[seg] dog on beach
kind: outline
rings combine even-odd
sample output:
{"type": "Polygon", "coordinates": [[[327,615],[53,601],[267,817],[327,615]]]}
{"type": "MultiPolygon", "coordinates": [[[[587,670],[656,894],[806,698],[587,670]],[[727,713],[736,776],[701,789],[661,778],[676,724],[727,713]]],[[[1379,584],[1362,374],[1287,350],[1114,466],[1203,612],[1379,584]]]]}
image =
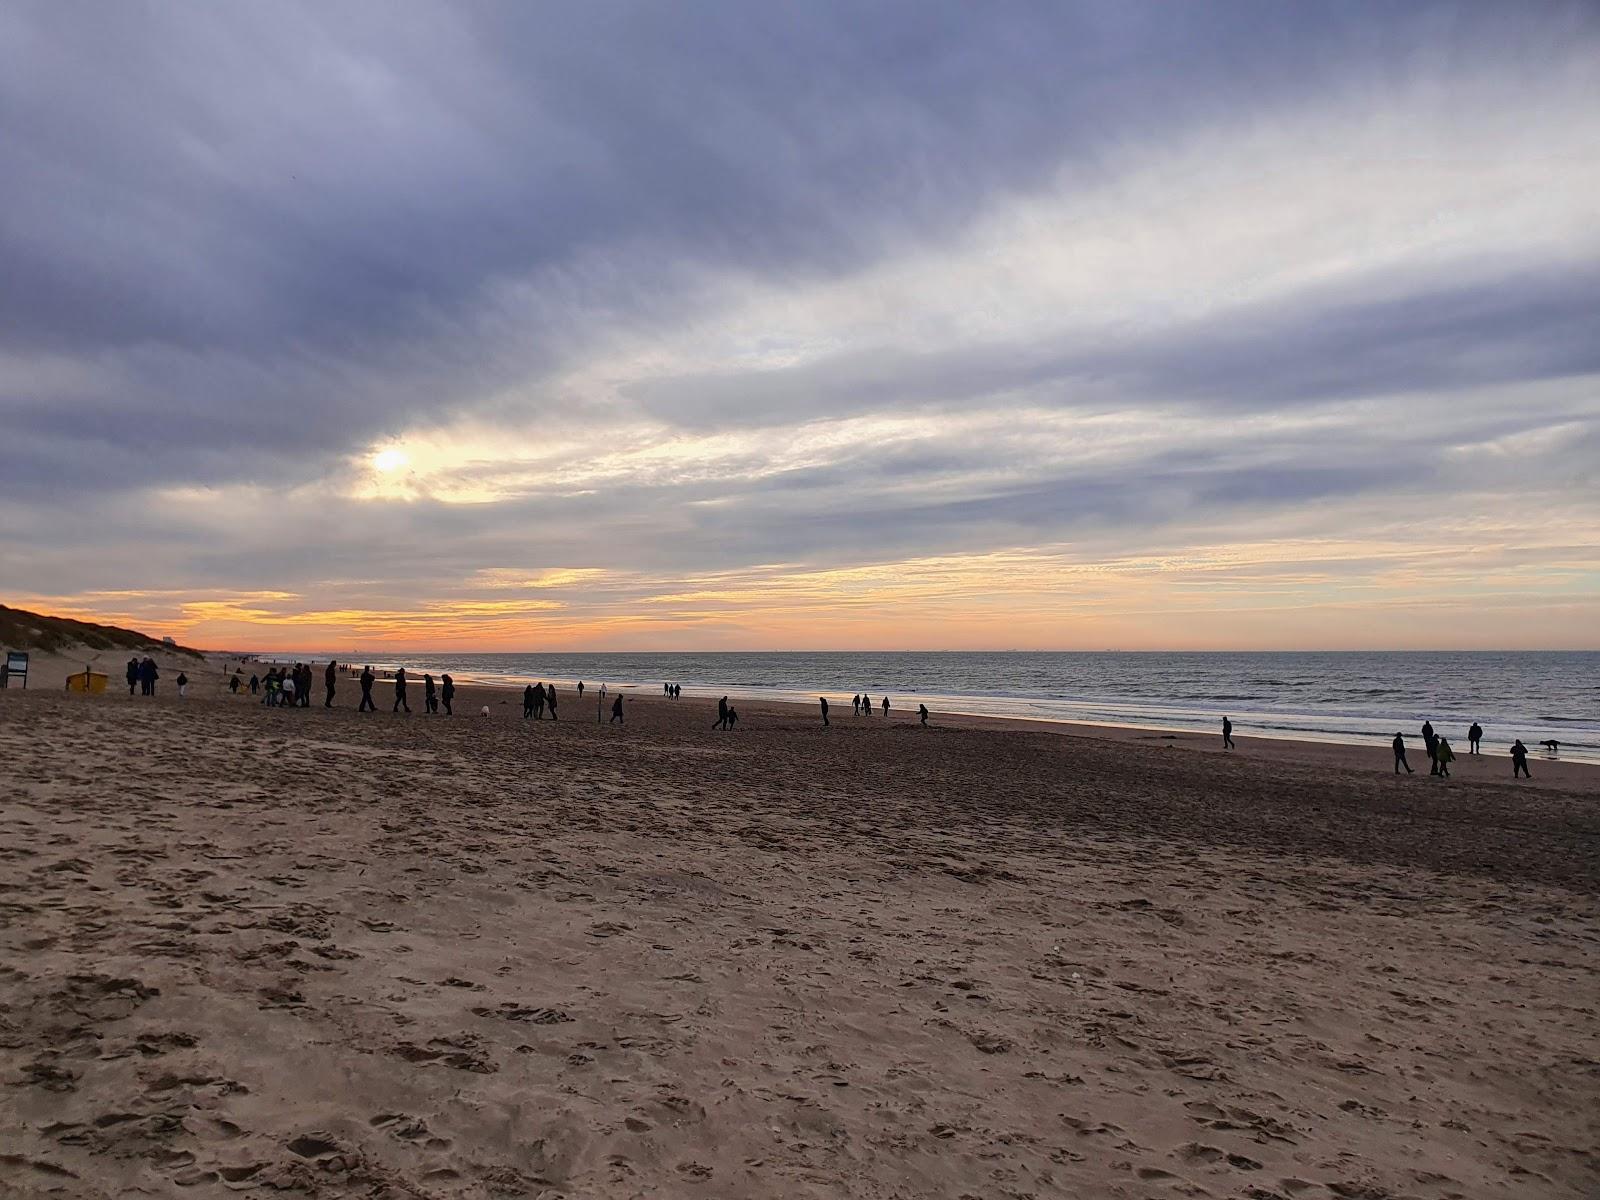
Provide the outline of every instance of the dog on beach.
{"type": "Polygon", "coordinates": [[[480,714],[481,716],[486,717],[490,716],[490,708],[486,705],[481,707],[480,714]]]}
{"type": "Polygon", "coordinates": [[[1558,754],[1560,744],[1558,740],[1552,739],[1540,741],[1539,744],[1550,751],[1553,754],[1558,754]]]}

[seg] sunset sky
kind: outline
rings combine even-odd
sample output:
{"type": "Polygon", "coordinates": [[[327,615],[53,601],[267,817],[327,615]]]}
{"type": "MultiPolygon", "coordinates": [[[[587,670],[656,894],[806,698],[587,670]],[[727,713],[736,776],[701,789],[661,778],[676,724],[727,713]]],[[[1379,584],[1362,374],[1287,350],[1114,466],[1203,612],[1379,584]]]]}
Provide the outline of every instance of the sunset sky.
{"type": "Polygon", "coordinates": [[[1106,3],[72,4],[19,0],[0,13],[0,603],[121,622],[200,645],[239,649],[1600,648],[1600,8],[1592,4],[1106,3]]]}

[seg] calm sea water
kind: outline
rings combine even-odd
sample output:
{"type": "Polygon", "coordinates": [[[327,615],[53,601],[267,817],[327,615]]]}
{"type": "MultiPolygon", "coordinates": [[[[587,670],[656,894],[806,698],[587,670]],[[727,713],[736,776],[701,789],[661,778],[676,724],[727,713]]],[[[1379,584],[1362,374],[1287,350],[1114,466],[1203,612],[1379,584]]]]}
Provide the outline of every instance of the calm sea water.
{"type": "MultiPolygon", "coordinates": [[[[1178,730],[1214,730],[1225,713],[1241,734],[1356,743],[1385,742],[1398,730],[1412,737],[1426,718],[1465,750],[1465,730],[1476,719],[1486,730],[1485,748],[1500,753],[1518,736],[1539,754],[1538,740],[1558,738],[1562,757],[1600,762],[1600,652],[1377,652],[1169,653],[971,652],[797,653],[425,654],[371,664],[380,670],[404,663],[412,673],[449,671],[460,681],[515,684],[544,680],[567,686],[578,681],[656,693],[670,680],[691,693],[813,702],[820,693],[847,704],[853,693],[888,694],[902,712],[924,702],[935,711],[1178,730]]],[[[304,654],[310,662],[347,655],[304,654]]]]}

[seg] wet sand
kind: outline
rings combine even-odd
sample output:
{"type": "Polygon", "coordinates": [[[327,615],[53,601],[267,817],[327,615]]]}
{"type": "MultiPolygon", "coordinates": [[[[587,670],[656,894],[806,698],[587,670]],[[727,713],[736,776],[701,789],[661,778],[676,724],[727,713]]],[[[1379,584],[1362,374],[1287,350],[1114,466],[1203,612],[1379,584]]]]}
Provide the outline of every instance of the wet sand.
{"type": "Polygon", "coordinates": [[[630,697],[626,726],[596,725],[594,704],[564,694],[559,724],[523,722],[514,696],[463,687],[454,720],[415,716],[357,715],[354,682],[341,681],[341,709],[278,712],[215,694],[214,681],[187,700],[0,694],[0,1184],[24,1195],[295,1193],[319,1196],[917,1196],[1590,1197],[1600,1192],[1600,815],[1593,768],[1534,762],[1535,786],[1512,783],[1504,753],[1460,765],[1454,780],[1391,776],[1387,750],[1241,740],[1239,753],[1135,731],[1034,731],[1010,722],[852,718],[847,704],[825,731],[812,709],[741,703],[738,732],[712,732],[709,702],[630,697]]]}

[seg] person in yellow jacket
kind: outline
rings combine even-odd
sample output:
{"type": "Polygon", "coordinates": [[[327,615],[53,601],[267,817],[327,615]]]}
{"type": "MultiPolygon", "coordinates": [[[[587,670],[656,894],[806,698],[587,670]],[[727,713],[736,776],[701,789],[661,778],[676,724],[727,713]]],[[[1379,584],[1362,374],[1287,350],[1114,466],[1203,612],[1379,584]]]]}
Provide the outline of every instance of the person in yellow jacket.
{"type": "Polygon", "coordinates": [[[1440,737],[1437,746],[1437,760],[1440,776],[1449,777],[1449,763],[1453,761],[1455,756],[1447,738],[1440,737]]]}

